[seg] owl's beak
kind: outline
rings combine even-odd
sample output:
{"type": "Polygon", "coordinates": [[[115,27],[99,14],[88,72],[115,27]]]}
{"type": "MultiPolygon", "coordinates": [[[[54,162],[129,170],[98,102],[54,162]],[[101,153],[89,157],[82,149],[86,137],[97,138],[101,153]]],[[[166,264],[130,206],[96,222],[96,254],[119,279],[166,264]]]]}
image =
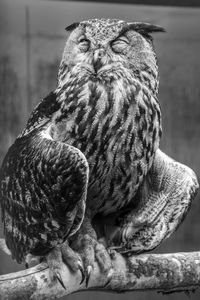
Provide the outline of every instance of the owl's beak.
{"type": "Polygon", "coordinates": [[[103,49],[98,49],[96,50],[95,51],[93,57],[93,66],[96,73],[100,70],[103,65],[102,58],[104,56],[104,52],[103,49]]]}

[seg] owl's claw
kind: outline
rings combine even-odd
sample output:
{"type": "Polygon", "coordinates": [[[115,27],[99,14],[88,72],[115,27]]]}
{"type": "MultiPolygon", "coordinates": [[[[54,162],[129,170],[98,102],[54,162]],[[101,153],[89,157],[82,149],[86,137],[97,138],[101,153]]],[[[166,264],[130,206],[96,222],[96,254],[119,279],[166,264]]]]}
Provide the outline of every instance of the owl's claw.
{"type": "Polygon", "coordinates": [[[88,288],[88,287],[90,276],[93,268],[90,264],[88,267],[87,265],[86,272],[86,288],[88,288]]]}
{"type": "Polygon", "coordinates": [[[65,290],[66,290],[66,288],[63,281],[61,276],[59,272],[57,271],[55,271],[55,276],[56,278],[65,290]]]}
{"type": "Polygon", "coordinates": [[[53,280],[57,279],[64,289],[66,289],[66,287],[62,279],[61,273],[62,275],[64,271],[63,267],[63,264],[66,264],[69,268],[72,273],[77,273],[79,270],[81,274],[81,279],[80,284],[82,284],[85,279],[85,273],[82,261],[78,253],[74,252],[69,246],[67,242],[64,243],[56,247],[47,255],[46,259],[50,269],[50,276],[52,280],[53,280]]]}
{"type": "Polygon", "coordinates": [[[83,267],[81,263],[79,262],[78,261],[78,266],[81,273],[82,278],[80,284],[80,285],[84,282],[85,278],[85,275],[83,267]]]}
{"type": "Polygon", "coordinates": [[[103,288],[106,288],[109,284],[111,280],[111,277],[110,277],[105,284],[104,286],[103,284],[103,288]]]}
{"type": "Polygon", "coordinates": [[[64,283],[61,275],[63,270],[63,263],[61,249],[60,247],[57,247],[50,251],[46,258],[47,262],[47,263],[49,267],[50,276],[51,280],[55,281],[56,280],[60,283],[63,288],[66,289],[66,287],[64,283]]]}
{"type": "Polygon", "coordinates": [[[70,246],[79,254],[83,263],[85,278],[83,276],[81,283],[81,285],[84,279],[85,279],[86,288],[88,288],[91,276],[93,270],[95,265],[95,261],[96,261],[99,267],[100,271],[104,274],[105,274],[105,278],[109,281],[107,283],[108,285],[110,281],[113,273],[111,258],[108,252],[105,247],[101,242],[97,241],[97,239],[89,234],[83,234],[79,233],[79,234],[70,246]]]}
{"type": "Polygon", "coordinates": [[[28,269],[29,267],[29,265],[26,261],[25,266],[25,268],[28,269]]]}
{"type": "Polygon", "coordinates": [[[107,281],[104,286],[104,288],[108,286],[112,279],[112,276],[114,272],[113,268],[112,267],[108,273],[107,277],[107,281]]]}

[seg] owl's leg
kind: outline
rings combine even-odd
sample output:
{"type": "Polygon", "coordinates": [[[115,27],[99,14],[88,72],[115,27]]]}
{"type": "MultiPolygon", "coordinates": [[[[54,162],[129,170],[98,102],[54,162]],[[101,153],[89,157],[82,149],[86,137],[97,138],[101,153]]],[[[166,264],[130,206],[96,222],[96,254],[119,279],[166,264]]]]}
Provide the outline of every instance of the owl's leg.
{"type": "Polygon", "coordinates": [[[178,227],[183,220],[190,207],[191,202],[195,196],[198,188],[198,183],[194,172],[189,168],[173,160],[159,150],[157,150],[153,164],[146,179],[135,197],[139,197],[139,203],[137,208],[127,213],[119,220],[119,224],[107,237],[109,240],[110,249],[115,249],[122,253],[131,252],[138,253],[151,250],[158,246],[161,242],[163,240],[171,235],[178,227]]]}
{"type": "Polygon", "coordinates": [[[98,264],[100,269],[105,275],[106,280],[105,285],[109,283],[113,272],[111,258],[103,243],[97,240],[97,236],[95,231],[92,226],[89,218],[86,216],[78,232],[74,235],[70,246],[74,250],[79,253],[82,259],[84,267],[86,279],[86,288],[89,282],[90,276],[94,267],[95,260],[98,264]]]}
{"type": "Polygon", "coordinates": [[[63,287],[64,289],[65,287],[64,280],[62,279],[63,267],[63,263],[65,263],[73,273],[80,271],[82,276],[82,280],[81,280],[80,284],[84,281],[85,277],[81,258],[78,253],[74,252],[69,246],[67,241],[57,246],[52,250],[49,253],[46,257],[46,260],[50,270],[50,276],[52,280],[53,280],[57,279],[63,287]]]}

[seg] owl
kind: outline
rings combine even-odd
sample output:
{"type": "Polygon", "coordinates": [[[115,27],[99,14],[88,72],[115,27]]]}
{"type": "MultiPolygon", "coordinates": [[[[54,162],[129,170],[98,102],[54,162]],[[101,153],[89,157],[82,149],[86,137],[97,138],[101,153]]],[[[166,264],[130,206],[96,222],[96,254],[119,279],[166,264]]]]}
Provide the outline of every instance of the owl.
{"type": "Polygon", "coordinates": [[[92,19],[70,25],[66,28],[68,35],[59,70],[57,88],[41,101],[32,113],[25,128],[7,152],[0,171],[0,198],[5,239],[12,256],[18,263],[29,262],[36,258],[40,261],[45,259],[49,265],[51,277],[65,286],[60,270],[63,260],[73,272],[81,272],[82,276],[81,284],[85,279],[87,287],[96,260],[101,270],[105,274],[106,284],[112,276],[112,254],[116,251],[125,255],[129,253],[140,253],[151,250],[156,247],[176,229],[184,218],[198,189],[198,183],[195,175],[191,169],[171,159],[158,148],[161,135],[161,112],[157,96],[158,92],[158,66],[151,33],[165,31],[160,27],[145,23],[124,21],[115,19],[92,19]]]}

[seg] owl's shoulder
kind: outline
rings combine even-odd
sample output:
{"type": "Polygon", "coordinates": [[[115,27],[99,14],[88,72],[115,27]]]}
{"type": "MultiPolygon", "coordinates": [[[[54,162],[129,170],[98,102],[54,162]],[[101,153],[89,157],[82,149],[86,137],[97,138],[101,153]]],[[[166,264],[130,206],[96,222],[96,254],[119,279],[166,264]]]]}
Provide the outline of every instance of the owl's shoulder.
{"type": "Polygon", "coordinates": [[[40,127],[45,125],[51,118],[54,113],[60,109],[60,104],[58,100],[57,101],[57,96],[55,92],[52,92],[46,96],[36,107],[31,114],[26,126],[24,130],[20,136],[21,137],[25,135],[26,135],[34,130],[38,130],[40,127]]]}

